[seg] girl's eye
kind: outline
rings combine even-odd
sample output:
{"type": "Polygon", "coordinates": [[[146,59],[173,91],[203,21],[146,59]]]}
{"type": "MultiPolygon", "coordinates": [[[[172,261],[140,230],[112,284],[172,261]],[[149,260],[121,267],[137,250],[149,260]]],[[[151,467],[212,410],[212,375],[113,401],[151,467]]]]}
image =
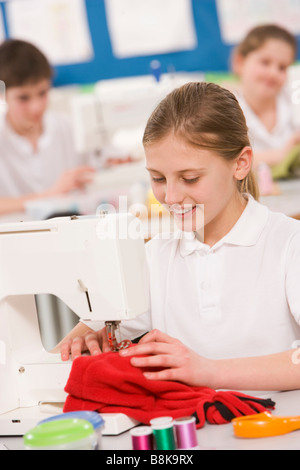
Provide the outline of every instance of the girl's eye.
{"type": "Polygon", "coordinates": [[[24,102],[28,101],[29,99],[29,97],[24,95],[25,96],[20,96],[19,99],[19,101],[24,102]]]}
{"type": "Polygon", "coordinates": [[[281,72],[285,72],[287,70],[286,66],[280,66],[279,69],[281,72]]]}
{"type": "Polygon", "coordinates": [[[262,65],[267,66],[271,63],[266,59],[262,59],[261,62],[262,65]]]}
{"type": "Polygon", "coordinates": [[[152,181],[156,183],[160,183],[165,181],[165,178],[161,177],[162,178],[156,178],[152,177],[152,181]]]}
{"type": "Polygon", "coordinates": [[[188,184],[192,184],[197,182],[199,181],[199,177],[195,177],[197,178],[188,179],[184,179],[184,182],[188,184]]]}
{"type": "MultiPolygon", "coordinates": [[[[197,178],[191,178],[189,179],[183,178],[184,183],[189,184],[193,184],[199,181],[199,177],[195,177],[197,178]]],[[[165,181],[165,179],[164,177],[158,178],[152,177],[152,181],[155,183],[161,183],[165,181]]]]}

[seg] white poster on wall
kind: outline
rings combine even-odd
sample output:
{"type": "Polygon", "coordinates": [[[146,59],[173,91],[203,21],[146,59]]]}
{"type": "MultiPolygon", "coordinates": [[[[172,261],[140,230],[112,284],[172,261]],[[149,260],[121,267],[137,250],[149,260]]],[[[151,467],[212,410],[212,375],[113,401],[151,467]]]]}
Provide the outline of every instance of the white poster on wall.
{"type": "Polygon", "coordinates": [[[191,0],[105,0],[106,14],[109,31],[114,55],[119,58],[124,58],[174,52],[185,50],[194,50],[197,46],[197,37],[195,29],[191,0]]]}
{"type": "Polygon", "coordinates": [[[9,32],[11,37],[28,41],[34,44],[42,50],[53,65],[77,63],[90,61],[93,57],[93,49],[92,45],[84,0],[10,0],[7,3],[7,17],[9,32]]]}
{"type": "Polygon", "coordinates": [[[300,0],[216,0],[221,34],[224,42],[228,44],[235,44],[241,41],[249,30],[255,26],[267,23],[274,23],[284,27],[297,36],[300,34],[300,0]]]}
{"type": "Polygon", "coordinates": [[[5,30],[4,25],[3,14],[1,8],[0,9],[0,43],[2,43],[6,38],[5,30]]]}
{"type": "MultiPolygon", "coordinates": [[[[0,113],[3,112],[4,107],[6,102],[6,97],[5,99],[6,93],[5,84],[1,79],[0,81],[0,113]]],[[[0,45],[6,38],[4,23],[2,10],[0,8],[0,45]]],[[[0,343],[0,365],[1,363],[1,341],[0,343]]]]}

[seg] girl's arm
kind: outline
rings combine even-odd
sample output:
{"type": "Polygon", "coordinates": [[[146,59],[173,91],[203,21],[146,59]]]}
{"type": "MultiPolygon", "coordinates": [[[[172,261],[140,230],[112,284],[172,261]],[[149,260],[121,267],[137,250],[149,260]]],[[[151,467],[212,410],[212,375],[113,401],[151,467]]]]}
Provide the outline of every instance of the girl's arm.
{"type": "Polygon", "coordinates": [[[298,358],[300,355],[298,350],[290,350],[284,352],[263,356],[215,361],[215,376],[216,388],[247,390],[272,390],[276,391],[300,389],[300,362],[298,358]]]}
{"type": "Polygon", "coordinates": [[[272,149],[264,151],[254,153],[254,161],[253,166],[256,170],[261,163],[265,163],[271,168],[281,163],[288,154],[289,152],[290,151],[285,148],[284,148],[276,150],[272,149]]]}
{"type": "Polygon", "coordinates": [[[263,151],[258,152],[254,152],[254,169],[256,169],[259,164],[263,162],[267,164],[271,167],[275,166],[282,162],[296,146],[300,144],[300,131],[294,133],[294,134],[284,147],[277,149],[271,149],[263,151]]]}
{"type": "Polygon", "coordinates": [[[144,374],[149,380],[170,380],[183,382],[191,386],[205,386],[215,389],[258,390],[291,390],[300,388],[300,354],[298,350],[293,350],[266,356],[219,360],[212,360],[201,357],[177,340],[157,330],[154,330],[144,336],[137,346],[120,351],[120,356],[133,356],[131,362],[134,366],[149,369],[144,374]],[[150,368],[157,368],[152,372],[150,368]],[[147,357],[138,357],[145,354],[147,357]]]}

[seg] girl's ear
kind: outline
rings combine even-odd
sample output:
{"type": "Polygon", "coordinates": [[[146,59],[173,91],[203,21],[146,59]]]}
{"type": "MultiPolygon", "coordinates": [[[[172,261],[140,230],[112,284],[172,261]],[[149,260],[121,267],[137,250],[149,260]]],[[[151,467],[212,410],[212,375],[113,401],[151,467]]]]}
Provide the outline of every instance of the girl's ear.
{"type": "Polygon", "coordinates": [[[236,51],[235,50],[232,54],[231,61],[232,70],[234,74],[239,76],[241,74],[242,68],[244,61],[244,57],[236,51]]]}
{"type": "Polygon", "coordinates": [[[235,167],[234,176],[237,180],[241,181],[242,180],[247,176],[251,169],[252,165],[253,154],[252,149],[251,147],[244,147],[244,148],[237,158],[235,163],[235,167]]]}

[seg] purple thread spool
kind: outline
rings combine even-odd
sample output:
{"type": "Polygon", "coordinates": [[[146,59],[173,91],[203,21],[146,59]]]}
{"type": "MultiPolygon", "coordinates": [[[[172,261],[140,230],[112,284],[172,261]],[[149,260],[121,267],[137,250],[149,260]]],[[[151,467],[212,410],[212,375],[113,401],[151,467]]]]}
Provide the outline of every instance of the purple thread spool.
{"type": "Polygon", "coordinates": [[[184,417],[174,420],[174,427],[177,443],[177,449],[199,449],[199,447],[197,439],[195,418],[193,415],[188,417],[184,417]]]}
{"type": "Polygon", "coordinates": [[[142,426],[134,428],[130,431],[132,442],[132,449],[135,450],[152,450],[154,449],[153,440],[153,435],[152,430],[150,426],[142,426]]]}

